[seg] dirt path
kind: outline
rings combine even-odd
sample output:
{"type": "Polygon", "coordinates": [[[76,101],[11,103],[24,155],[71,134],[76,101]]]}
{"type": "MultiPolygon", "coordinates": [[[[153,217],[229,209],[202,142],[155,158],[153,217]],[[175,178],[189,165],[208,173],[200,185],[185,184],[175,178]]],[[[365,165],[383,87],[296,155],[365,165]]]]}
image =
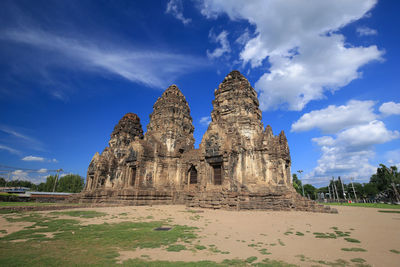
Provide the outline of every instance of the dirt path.
{"type": "Polygon", "coordinates": [[[138,258],[155,260],[186,261],[210,260],[219,262],[225,259],[245,259],[253,256],[258,257],[257,261],[267,258],[305,266],[315,265],[344,260],[348,262],[357,259],[373,266],[399,266],[400,260],[400,255],[389,251],[394,249],[400,252],[400,213],[381,213],[376,208],[338,207],[339,214],[329,214],[300,212],[232,211],[188,209],[184,206],[158,206],[148,207],[141,207],[112,207],[92,208],[86,209],[106,212],[107,216],[88,219],[82,219],[84,224],[103,223],[115,223],[123,221],[139,221],[168,220],[170,224],[194,226],[199,228],[197,232],[199,238],[187,247],[198,245],[204,246],[205,250],[185,250],[178,252],[168,252],[164,249],[138,249],[134,251],[120,251],[120,261],[132,258],[138,258]],[[360,248],[367,251],[343,251],[342,248],[360,248]],[[317,238],[315,233],[322,233],[321,237],[327,237],[333,234],[336,238],[317,238]],[[344,238],[352,238],[361,243],[347,242],[344,238]]]}

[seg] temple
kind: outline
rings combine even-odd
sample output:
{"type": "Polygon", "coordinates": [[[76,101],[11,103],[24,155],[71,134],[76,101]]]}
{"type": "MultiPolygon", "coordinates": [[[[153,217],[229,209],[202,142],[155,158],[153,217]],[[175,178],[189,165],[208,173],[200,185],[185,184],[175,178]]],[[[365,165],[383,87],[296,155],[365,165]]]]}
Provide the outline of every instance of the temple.
{"type": "Polygon", "coordinates": [[[185,97],[176,85],[169,86],[154,104],[147,130],[144,136],[139,117],[132,113],[126,114],[115,127],[108,145],[101,154],[96,153],[90,163],[87,174],[87,181],[84,191],[79,195],[80,202],[105,203],[125,203],[129,205],[184,204],[191,207],[237,210],[248,209],[275,210],[298,210],[322,212],[331,212],[330,208],[320,205],[297,194],[292,185],[290,168],[291,161],[288,143],[283,131],[275,137],[269,124],[265,129],[261,120],[262,116],[256,92],[245,77],[237,71],[231,71],[215,91],[210,123],[198,149],[194,148],[193,126],[189,106],[185,97]]]}

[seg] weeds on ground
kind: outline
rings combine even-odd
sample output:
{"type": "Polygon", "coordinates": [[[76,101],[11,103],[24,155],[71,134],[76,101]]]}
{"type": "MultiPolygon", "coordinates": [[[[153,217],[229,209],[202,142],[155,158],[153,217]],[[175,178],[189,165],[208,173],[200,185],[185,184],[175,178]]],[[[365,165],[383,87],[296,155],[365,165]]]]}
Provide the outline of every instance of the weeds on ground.
{"type": "Polygon", "coordinates": [[[171,245],[166,248],[167,251],[172,252],[178,252],[184,250],[186,250],[186,247],[183,245],[178,244],[176,245],[171,245]]]}
{"type": "Polygon", "coordinates": [[[364,252],[368,251],[362,248],[358,248],[354,247],[352,248],[344,248],[340,249],[343,251],[352,252],[364,252]]]}
{"type": "Polygon", "coordinates": [[[257,260],[258,258],[255,256],[250,256],[252,257],[248,257],[245,261],[245,262],[250,264],[251,263],[257,260]]]}
{"type": "Polygon", "coordinates": [[[358,240],[353,238],[344,238],[347,242],[356,243],[362,243],[358,240]]]}
{"type": "Polygon", "coordinates": [[[87,218],[91,218],[102,217],[107,215],[107,213],[94,211],[88,210],[89,211],[74,210],[72,211],[67,211],[55,212],[51,212],[48,214],[55,215],[65,215],[73,217],[87,218]]]}
{"type": "Polygon", "coordinates": [[[400,211],[388,210],[378,210],[378,212],[385,213],[400,213],[400,211]]]}
{"type": "Polygon", "coordinates": [[[400,254],[400,251],[393,249],[389,251],[396,254],[400,254]]]}

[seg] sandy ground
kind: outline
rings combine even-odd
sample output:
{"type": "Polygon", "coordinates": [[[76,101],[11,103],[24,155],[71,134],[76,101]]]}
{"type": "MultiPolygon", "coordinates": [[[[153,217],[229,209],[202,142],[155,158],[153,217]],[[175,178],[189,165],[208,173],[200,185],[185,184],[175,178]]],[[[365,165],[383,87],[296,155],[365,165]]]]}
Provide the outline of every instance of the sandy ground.
{"type": "MultiPolygon", "coordinates": [[[[185,225],[198,227],[197,233],[199,238],[191,244],[183,244],[189,248],[197,244],[207,246],[206,250],[186,250],[178,252],[167,252],[165,248],[155,249],[138,249],[134,251],[120,251],[120,262],[132,258],[138,258],[155,260],[186,261],[210,260],[219,262],[225,259],[245,259],[255,255],[259,261],[265,258],[284,261],[302,266],[310,266],[318,264],[316,261],[334,262],[340,258],[349,262],[355,258],[362,258],[369,264],[373,266],[400,266],[400,255],[389,251],[394,249],[400,252],[400,213],[382,213],[374,208],[346,207],[337,207],[339,214],[330,214],[299,212],[253,211],[232,211],[197,209],[188,209],[184,206],[143,206],[141,207],[117,207],[78,209],[82,210],[94,210],[107,213],[107,216],[90,219],[81,219],[83,224],[108,223],[127,221],[138,221],[169,220],[171,224],[185,225]],[[361,241],[361,243],[349,243],[342,237],[331,239],[316,238],[313,232],[334,233],[335,226],[340,231],[350,233],[350,237],[361,241]],[[340,248],[364,248],[367,252],[344,252],[340,248]],[[221,252],[210,251],[210,245],[221,252]],[[296,232],[302,232],[303,236],[296,235],[296,232]],[[263,254],[259,251],[264,249],[263,254]]],[[[0,217],[0,223],[9,233],[23,228],[26,224],[12,225],[0,217]]]]}

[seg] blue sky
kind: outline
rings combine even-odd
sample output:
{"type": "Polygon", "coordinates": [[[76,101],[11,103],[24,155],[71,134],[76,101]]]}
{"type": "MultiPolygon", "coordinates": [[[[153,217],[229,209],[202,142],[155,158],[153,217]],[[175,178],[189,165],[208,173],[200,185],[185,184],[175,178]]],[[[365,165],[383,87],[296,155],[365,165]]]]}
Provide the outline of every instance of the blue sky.
{"type": "Polygon", "coordinates": [[[275,135],[284,130],[288,138],[292,159],[292,172],[304,170],[302,177],[306,182],[323,187],[332,176],[341,176],[346,182],[351,177],[360,182],[367,182],[379,163],[400,166],[400,98],[399,89],[400,35],[399,2],[367,0],[247,1],[200,0],[196,1],[9,1],[5,0],[0,2],[0,157],[1,171],[7,166],[19,167],[10,174],[11,179],[26,179],[40,183],[53,170],[61,168],[67,173],[77,173],[85,177],[88,164],[96,151],[101,152],[106,146],[114,126],[125,113],[132,112],[139,114],[145,132],[154,102],[170,84],[177,84],[186,97],[191,109],[197,147],[206,129],[211,110],[214,90],[230,70],[237,69],[244,74],[259,94],[264,126],[271,125],[275,135]],[[41,170],[32,173],[26,169],[41,170]]]}

